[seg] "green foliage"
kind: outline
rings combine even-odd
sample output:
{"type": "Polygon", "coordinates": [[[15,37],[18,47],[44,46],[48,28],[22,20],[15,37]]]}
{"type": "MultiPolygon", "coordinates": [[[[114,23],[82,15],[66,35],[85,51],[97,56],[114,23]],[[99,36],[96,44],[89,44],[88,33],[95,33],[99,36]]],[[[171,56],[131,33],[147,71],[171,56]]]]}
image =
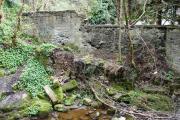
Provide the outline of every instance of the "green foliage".
{"type": "Polygon", "coordinates": [[[92,8],[90,15],[89,22],[92,24],[105,24],[110,23],[114,24],[115,23],[116,13],[115,7],[114,0],[97,0],[97,5],[92,8]]]}
{"type": "Polygon", "coordinates": [[[47,43],[45,43],[43,44],[38,47],[37,48],[37,52],[41,54],[41,55],[48,56],[49,56],[56,47],[55,45],[47,43]]]}
{"type": "Polygon", "coordinates": [[[52,81],[50,81],[49,77],[44,67],[40,62],[35,59],[31,59],[27,61],[27,64],[24,71],[20,77],[20,81],[18,85],[20,89],[24,89],[30,93],[31,93],[32,96],[35,97],[38,95],[44,94],[44,89],[42,88],[46,85],[51,85],[52,83],[52,81]]]}
{"type": "Polygon", "coordinates": [[[20,7],[15,4],[11,3],[11,4],[6,0],[5,1],[5,3],[3,5],[3,10],[5,18],[5,19],[0,25],[0,43],[1,43],[11,44],[12,40],[11,42],[13,36],[14,30],[16,23],[16,17],[20,7]]]}
{"type": "Polygon", "coordinates": [[[36,104],[35,106],[31,106],[27,108],[27,111],[28,115],[32,116],[37,115],[39,111],[39,108],[36,104]]]}
{"type": "Polygon", "coordinates": [[[166,79],[170,81],[172,81],[174,78],[174,72],[172,71],[168,71],[166,74],[166,79]]]}
{"type": "Polygon", "coordinates": [[[25,113],[31,116],[40,115],[46,114],[52,110],[52,106],[50,102],[42,99],[36,98],[35,98],[30,101],[29,102],[29,107],[25,108],[25,113]]]}
{"type": "Polygon", "coordinates": [[[0,64],[2,67],[10,69],[11,68],[15,68],[23,64],[23,62],[25,62],[33,52],[33,47],[28,45],[20,45],[15,48],[10,48],[3,50],[0,51],[1,56],[0,57],[0,64]]]}
{"type": "Polygon", "coordinates": [[[166,96],[157,94],[148,94],[137,90],[135,91],[129,91],[128,94],[123,95],[120,99],[121,102],[130,103],[128,104],[134,105],[140,108],[142,108],[146,110],[151,110],[153,109],[159,111],[171,111],[172,109],[172,102],[170,98],[166,96]]]}

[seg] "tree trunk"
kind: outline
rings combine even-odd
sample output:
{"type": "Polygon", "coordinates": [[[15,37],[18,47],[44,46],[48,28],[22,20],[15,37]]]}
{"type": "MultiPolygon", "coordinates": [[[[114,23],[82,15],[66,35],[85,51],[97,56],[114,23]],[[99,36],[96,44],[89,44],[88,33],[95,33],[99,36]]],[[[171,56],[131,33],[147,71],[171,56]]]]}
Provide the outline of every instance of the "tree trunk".
{"type": "Polygon", "coordinates": [[[125,0],[123,0],[123,4],[125,19],[126,23],[125,27],[125,31],[126,31],[129,42],[129,49],[130,57],[131,65],[135,67],[134,57],[134,53],[132,41],[131,34],[129,28],[128,12],[125,0]]]}
{"type": "MultiPolygon", "coordinates": [[[[162,9],[160,8],[157,12],[157,19],[156,23],[157,25],[161,25],[162,23],[162,9]]],[[[161,5],[162,4],[161,0],[156,1],[158,2],[157,5],[161,5]]]]}
{"type": "Polygon", "coordinates": [[[24,7],[24,0],[22,2],[22,6],[19,11],[17,15],[17,20],[16,27],[14,33],[12,37],[12,45],[15,46],[16,46],[17,42],[17,36],[18,32],[20,29],[21,21],[21,17],[24,7]]]}
{"type": "Polygon", "coordinates": [[[121,31],[121,27],[123,23],[122,22],[122,6],[123,0],[117,0],[116,3],[116,9],[118,21],[119,30],[119,34],[118,47],[119,52],[118,55],[118,61],[122,62],[122,57],[121,44],[121,39],[122,35],[121,31]]]}
{"type": "Polygon", "coordinates": [[[3,15],[2,8],[1,8],[3,4],[4,0],[0,0],[0,24],[3,18],[3,15]]]}

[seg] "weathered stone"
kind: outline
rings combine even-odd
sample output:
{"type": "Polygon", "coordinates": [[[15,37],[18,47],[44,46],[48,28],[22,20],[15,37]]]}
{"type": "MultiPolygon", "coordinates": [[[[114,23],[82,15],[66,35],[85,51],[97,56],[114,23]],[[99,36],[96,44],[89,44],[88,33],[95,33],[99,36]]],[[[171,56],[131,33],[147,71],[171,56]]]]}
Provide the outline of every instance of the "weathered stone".
{"type": "Polygon", "coordinates": [[[49,97],[53,103],[57,103],[58,101],[57,97],[53,90],[48,86],[50,85],[46,85],[45,87],[44,85],[44,89],[46,93],[49,97]]]}
{"type": "Polygon", "coordinates": [[[0,97],[2,94],[7,95],[13,93],[13,88],[12,88],[14,84],[16,84],[18,81],[21,73],[20,70],[16,70],[18,71],[14,74],[8,76],[0,77],[0,97]]]}
{"type": "Polygon", "coordinates": [[[1,101],[0,102],[0,110],[6,111],[10,111],[18,109],[20,109],[26,106],[24,103],[27,103],[29,99],[28,95],[24,92],[20,92],[13,94],[9,95],[6,97],[1,101]]]}

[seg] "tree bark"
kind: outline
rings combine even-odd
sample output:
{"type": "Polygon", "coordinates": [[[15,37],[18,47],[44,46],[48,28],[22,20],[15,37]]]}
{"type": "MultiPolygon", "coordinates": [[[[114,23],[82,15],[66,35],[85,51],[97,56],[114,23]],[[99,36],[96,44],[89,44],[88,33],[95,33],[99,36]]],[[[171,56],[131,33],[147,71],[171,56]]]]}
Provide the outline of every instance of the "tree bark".
{"type": "Polygon", "coordinates": [[[129,47],[130,57],[131,65],[135,67],[134,57],[134,53],[132,41],[131,34],[129,28],[130,27],[129,24],[128,16],[128,12],[125,0],[123,0],[123,4],[125,19],[126,23],[125,27],[125,31],[126,31],[129,42],[129,47]]]}
{"type": "MultiPolygon", "coordinates": [[[[162,9],[160,8],[157,12],[157,19],[156,24],[158,25],[162,25],[162,9]]],[[[161,0],[158,0],[157,3],[158,7],[159,6],[162,4],[161,0]]]]}
{"type": "Polygon", "coordinates": [[[1,8],[3,4],[4,0],[0,0],[0,12],[1,10],[0,15],[0,24],[2,20],[3,19],[3,15],[2,8],[1,8]]]}

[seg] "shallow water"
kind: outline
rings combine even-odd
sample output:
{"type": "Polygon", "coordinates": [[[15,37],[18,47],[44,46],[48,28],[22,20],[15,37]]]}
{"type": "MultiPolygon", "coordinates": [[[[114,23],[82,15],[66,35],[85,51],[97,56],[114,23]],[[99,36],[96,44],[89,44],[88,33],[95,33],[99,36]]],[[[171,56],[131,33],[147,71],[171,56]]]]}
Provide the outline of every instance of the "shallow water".
{"type": "Polygon", "coordinates": [[[50,114],[52,115],[49,115],[49,118],[39,118],[33,120],[111,120],[112,117],[109,115],[108,115],[106,110],[98,109],[74,109],[76,110],[72,110],[67,112],[54,112],[50,114]]]}

